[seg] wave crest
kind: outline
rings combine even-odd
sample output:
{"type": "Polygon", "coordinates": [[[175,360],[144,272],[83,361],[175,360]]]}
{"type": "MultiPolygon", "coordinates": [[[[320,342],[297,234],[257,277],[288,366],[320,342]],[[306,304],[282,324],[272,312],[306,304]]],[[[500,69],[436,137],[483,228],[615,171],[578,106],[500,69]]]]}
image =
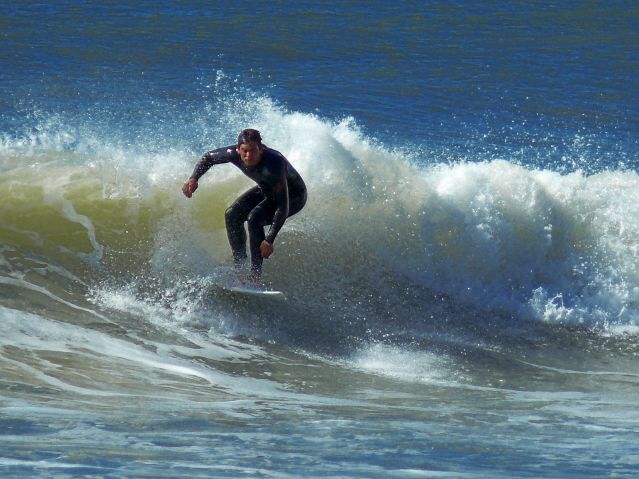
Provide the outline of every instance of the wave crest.
{"type": "MultiPolygon", "coordinates": [[[[326,304],[327,298],[345,305],[357,289],[382,297],[402,297],[401,290],[415,286],[429,292],[422,300],[430,303],[433,294],[443,294],[474,308],[545,321],[626,330],[639,326],[639,278],[635,261],[639,247],[639,215],[633,207],[639,201],[639,177],[632,171],[605,171],[592,175],[533,169],[504,160],[452,163],[424,158],[410,148],[394,150],[362,133],[352,119],[332,123],[313,115],[289,112],[265,100],[255,112],[252,125],[262,130],[266,143],[283,152],[302,174],[310,188],[309,203],[302,213],[289,221],[278,238],[274,259],[267,262],[264,273],[275,283],[298,292],[298,299],[309,304],[326,304]]],[[[180,185],[190,173],[195,159],[191,149],[160,151],[140,145],[129,147],[113,139],[63,135],[50,127],[40,134],[58,141],[4,140],[0,153],[2,202],[0,224],[5,252],[9,248],[23,256],[35,254],[78,274],[77,261],[93,264],[92,272],[116,278],[123,272],[170,276],[178,281],[192,274],[206,275],[229,261],[223,222],[223,209],[251,183],[229,165],[215,167],[201,180],[201,188],[190,202],[181,196],[180,185]]],[[[16,260],[8,270],[15,275],[16,260]]],[[[62,125],[60,132],[73,130],[62,125]]]]}

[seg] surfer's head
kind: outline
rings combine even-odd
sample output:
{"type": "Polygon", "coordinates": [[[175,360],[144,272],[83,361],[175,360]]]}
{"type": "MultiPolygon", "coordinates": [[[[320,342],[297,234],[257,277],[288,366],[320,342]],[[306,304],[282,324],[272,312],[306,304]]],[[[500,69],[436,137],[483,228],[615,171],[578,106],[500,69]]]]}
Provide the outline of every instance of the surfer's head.
{"type": "Polygon", "coordinates": [[[260,161],[263,148],[261,135],[259,131],[254,129],[243,129],[238,136],[238,142],[237,151],[240,156],[242,161],[248,166],[256,166],[260,161]]]}
{"type": "Polygon", "coordinates": [[[241,131],[238,137],[238,148],[245,143],[256,143],[261,149],[262,145],[262,139],[259,131],[255,129],[248,128],[241,131]]]}

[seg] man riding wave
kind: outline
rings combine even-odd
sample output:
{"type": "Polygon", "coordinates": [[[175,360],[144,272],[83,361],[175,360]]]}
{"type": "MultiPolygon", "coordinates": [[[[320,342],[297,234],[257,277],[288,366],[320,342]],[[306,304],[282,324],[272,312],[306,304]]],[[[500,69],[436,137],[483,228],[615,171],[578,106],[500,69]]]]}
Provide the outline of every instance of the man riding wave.
{"type": "Polygon", "coordinates": [[[263,259],[269,258],[273,252],[275,238],[287,219],[300,211],[305,205],[307,198],[307,191],[304,181],[298,173],[281,153],[264,145],[259,131],[252,129],[244,129],[239,133],[237,145],[217,149],[205,153],[197,163],[191,176],[183,185],[182,191],[189,199],[198,187],[198,181],[213,165],[231,163],[237,167],[247,176],[256,182],[257,186],[251,188],[234,201],[226,211],[225,220],[228,237],[236,267],[240,269],[247,259],[245,222],[248,227],[251,264],[250,280],[260,282],[263,259]],[[270,224],[269,232],[265,234],[264,228],[270,224]]]}

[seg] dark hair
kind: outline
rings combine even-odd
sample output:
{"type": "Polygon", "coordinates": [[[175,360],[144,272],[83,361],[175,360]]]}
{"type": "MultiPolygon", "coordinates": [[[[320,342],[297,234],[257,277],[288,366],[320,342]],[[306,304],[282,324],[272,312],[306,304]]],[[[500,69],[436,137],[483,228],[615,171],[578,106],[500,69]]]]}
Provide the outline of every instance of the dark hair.
{"type": "Polygon", "coordinates": [[[261,148],[262,144],[262,139],[259,131],[255,129],[245,129],[240,132],[238,139],[238,147],[245,143],[257,143],[261,148]]]}

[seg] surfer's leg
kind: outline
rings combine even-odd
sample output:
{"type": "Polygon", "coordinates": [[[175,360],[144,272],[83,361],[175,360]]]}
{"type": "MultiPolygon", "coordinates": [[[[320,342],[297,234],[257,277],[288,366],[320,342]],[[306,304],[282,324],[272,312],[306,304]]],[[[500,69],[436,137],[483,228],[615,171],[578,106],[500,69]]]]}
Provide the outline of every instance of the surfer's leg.
{"type": "Polygon", "coordinates": [[[265,199],[250,212],[247,222],[249,234],[249,242],[251,258],[251,272],[254,279],[259,279],[261,275],[263,259],[260,250],[260,246],[265,237],[264,227],[272,222],[276,207],[272,201],[265,199]]]}
{"type": "Polygon", "coordinates": [[[265,198],[258,187],[254,187],[243,194],[231,204],[225,213],[225,220],[228,238],[236,267],[240,267],[245,261],[247,257],[246,248],[246,232],[244,227],[244,223],[253,209],[265,198]]]}
{"type": "MultiPolygon", "coordinates": [[[[249,213],[247,221],[249,234],[249,241],[251,257],[251,270],[253,278],[259,280],[261,275],[263,260],[260,250],[260,246],[265,237],[264,227],[271,224],[276,210],[276,205],[270,199],[265,199],[261,202],[249,213]]],[[[305,193],[290,198],[289,217],[299,212],[304,206],[306,202],[306,191],[305,193]]]]}

